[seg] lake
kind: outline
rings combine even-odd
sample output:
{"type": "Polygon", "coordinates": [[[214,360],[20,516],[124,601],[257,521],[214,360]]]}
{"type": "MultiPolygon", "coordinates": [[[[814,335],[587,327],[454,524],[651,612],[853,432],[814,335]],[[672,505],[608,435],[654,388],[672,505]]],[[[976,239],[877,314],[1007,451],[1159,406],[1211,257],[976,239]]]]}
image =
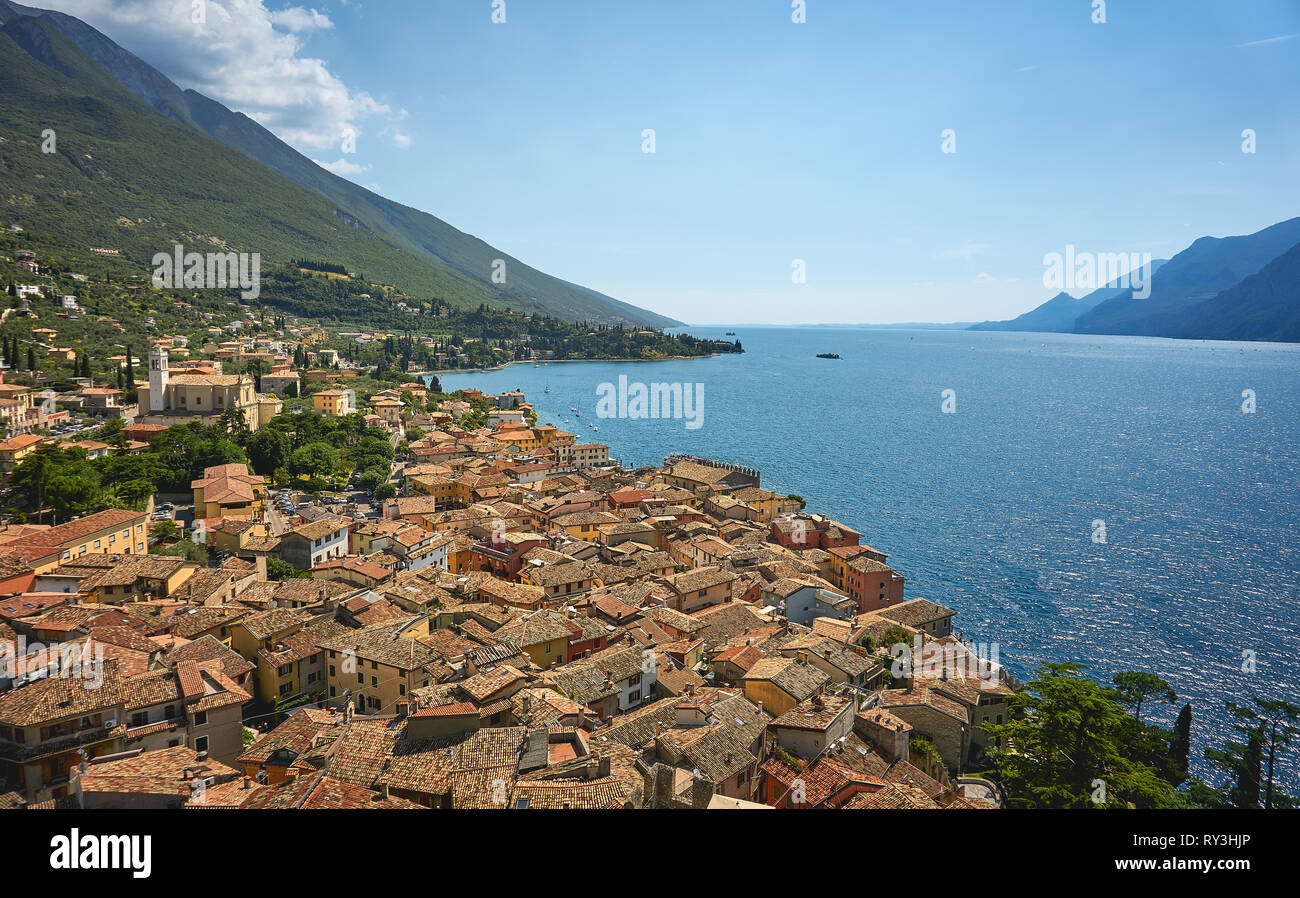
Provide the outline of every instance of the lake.
{"type": "MultiPolygon", "coordinates": [[[[818,327],[781,327],[689,328],[700,337],[735,331],[747,352],[708,359],[644,363],[566,362],[442,376],[443,389],[522,390],[546,421],[608,445],[627,466],[661,462],[666,454],[680,452],[757,467],[765,488],[802,495],[810,508],[855,527],[907,579],[906,598],[924,597],[958,610],[956,625],[969,640],[996,642],[1002,661],[1023,681],[1041,660],[1079,662],[1107,681],[1116,670],[1147,669],[1167,679],[1194,710],[1193,762],[1229,734],[1224,699],[1245,701],[1253,694],[1295,700],[1300,644],[1300,533],[1296,522],[1300,500],[1300,348],[1294,345],[1180,341],[1145,338],[818,327]],[[680,419],[639,420],[595,418],[600,383],[617,383],[621,374],[630,381],[704,385],[699,429],[680,419]],[[1253,391],[1255,411],[1245,414],[1243,391],[1253,391]]],[[[1144,707],[1144,717],[1171,725],[1179,706],[1144,707]]],[[[1287,780],[1298,779],[1293,750],[1287,780]]]]}

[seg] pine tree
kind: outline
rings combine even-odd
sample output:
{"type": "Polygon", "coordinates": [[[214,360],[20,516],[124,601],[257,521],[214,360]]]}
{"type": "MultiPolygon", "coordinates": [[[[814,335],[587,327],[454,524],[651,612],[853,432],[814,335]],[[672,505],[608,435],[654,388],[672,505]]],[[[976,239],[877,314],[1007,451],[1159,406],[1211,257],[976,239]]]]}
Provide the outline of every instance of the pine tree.
{"type": "Polygon", "coordinates": [[[27,369],[33,372],[36,370],[34,349],[29,346],[27,353],[27,369]]]}

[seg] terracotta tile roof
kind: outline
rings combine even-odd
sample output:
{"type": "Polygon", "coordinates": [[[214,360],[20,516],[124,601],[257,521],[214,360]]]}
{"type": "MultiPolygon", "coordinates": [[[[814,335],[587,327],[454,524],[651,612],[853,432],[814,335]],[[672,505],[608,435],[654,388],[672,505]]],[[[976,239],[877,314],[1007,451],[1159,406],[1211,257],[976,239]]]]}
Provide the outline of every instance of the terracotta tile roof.
{"type": "Polygon", "coordinates": [[[100,531],[122,527],[129,523],[143,523],[145,515],[141,512],[119,509],[108,509],[45,530],[30,534],[22,539],[20,544],[28,546],[57,547],[73,542],[100,531]]]}
{"type": "Polygon", "coordinates": [[[206,661],[220,661],[224,675],[234,680],[254,669],[255,665],[236,653],[214,636],[209,634],[192,641],[187,642],[172,649],[163,656],[164,662],[173,664],[185,660],[201,662],[206,661]]]}
{"type": "Polygon", "coordinates": [[[97,712],[107,712],[123,703],[123,689],[116,662],[108,659],[103,666],[103,683],[95,689],[93,682],[83,678],[48,677],[37,680],[19,688],[0,694],[0,722],[13,726],[27,727],[97,712]]]}
{"type": "Polygon", "coordinates": [[[270,732],[260,738],[245,750],[238,760],[242,764],[265,764],[277,753],[283,753],[293,766],[308,768],[313,767],[306,759],[313,756],[313,749],[317,750],[316,759],[323,763],[324,750],[342,732],[343,718],[337,712],[312,708],[302,708],[295,712],[270,732]]]}
{"type": "Polygon", "coordinates": [[[80,776],[81,790],[88,793],[171,795],[188,798],[192,795],[194,779],[211,777],[226,783],[239,777],[238,771],[209,757],[201,759],[192,747],[179,746],[142,752],[131,757],[91,762],[86,772],[80,776]]]}
{"type": "Polygon", "coordinates": [[[426,708],[421,708],[410,716],[417,718],[436,718],[452,716],[459,716],[478,715],[479,709],[474,703],[462,701],[426,708]]]}
{"type": "Polygon", "coordinates": [[[883,788],[873,792],[861,792],[854,796],[841,806],[844,810],[869,810],[888,809],[907,810],[938,809],[939,805],[920,790],[888,782],[883,788]]]}
{"type": "Polygon", "coordinates": [[[809,664],[805,664],[793,659],[779,658],[765,658],[753,665],[745,675],[744,680],[765,680],[773,683],[797,701],[802,701],[824,686],[830,679],[825,673],[809,664]]]}

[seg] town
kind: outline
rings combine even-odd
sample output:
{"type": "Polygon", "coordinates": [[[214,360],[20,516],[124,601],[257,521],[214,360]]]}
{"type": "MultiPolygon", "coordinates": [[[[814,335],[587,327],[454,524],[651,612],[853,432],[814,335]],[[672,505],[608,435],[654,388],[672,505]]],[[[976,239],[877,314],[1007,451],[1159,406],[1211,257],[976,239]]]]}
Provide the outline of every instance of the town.
{"type": "MultiPolygon", "coordinates": [[[[47,521],[42,499],[0,528],[0,804],[10,807],[439,808],[993,808],[1000,798],[990,781],[967,774],[989,748],[985,725],[1003,723],[1015,681],[959,637],[948,607],[904,595],[905,579],[851,527],[805,508],[801,498],[765,490],[759,470],[681,455],[632,471],[612,463],[609,447],[541,423],[522,392],[438,394],[417,377],[367,395],[332,387],[285,401],[321,352],[283,333],[221,344],[211,358],[191,359],[182,339],[155,338],[129,407],[117,388],[88,381],[64,394],[4,383],[8,437],[0,446],[6,488],[32,493],[37,465],[52,496],[60,467],[163,457],[171,473],[127,502],[47,521]],[[272,356],[261,377],[222,373],[222,363],[247,352],[272,356]],[[91,438],[69,423],[69,409],[99,413],[91,438]],[[898,661],[919,648],[925,665],[898,661]]],[[[359,372],[339,367],[317,374],[340,387],[359,372]]]]}

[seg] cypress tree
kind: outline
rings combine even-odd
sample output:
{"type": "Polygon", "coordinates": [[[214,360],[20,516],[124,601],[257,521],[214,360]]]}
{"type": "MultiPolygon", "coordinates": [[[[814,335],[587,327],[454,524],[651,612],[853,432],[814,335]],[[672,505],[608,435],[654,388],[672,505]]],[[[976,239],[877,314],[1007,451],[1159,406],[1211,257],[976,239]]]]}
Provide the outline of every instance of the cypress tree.
{"type": "Polygon", "coordinates": [[[27,353],[27,367],[29,371],[36,371],[34,349],[29,346],[27,353]]]}
{"type": "Polygon", "coordinates": [[[1258,808],[1260,799],[1261,774],[1263,755],[1263,736],[1258,731],[1251,734],[1241,761],[1237,784],[1233,796],[1235,806],[1239,808],[1258,808]]]}
{"type": "Polygon", "coordinates": [[[1185,781],[1189,772],[1189,761],[1192,715],[1191,703],[1186,703],[1179,714],[1174,729],[1174,733],[1170,747],[1173,766],[1178,783],[1185,781]]]}

